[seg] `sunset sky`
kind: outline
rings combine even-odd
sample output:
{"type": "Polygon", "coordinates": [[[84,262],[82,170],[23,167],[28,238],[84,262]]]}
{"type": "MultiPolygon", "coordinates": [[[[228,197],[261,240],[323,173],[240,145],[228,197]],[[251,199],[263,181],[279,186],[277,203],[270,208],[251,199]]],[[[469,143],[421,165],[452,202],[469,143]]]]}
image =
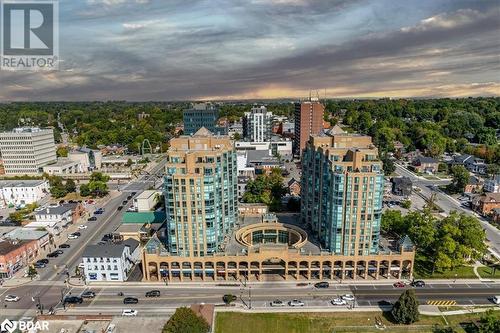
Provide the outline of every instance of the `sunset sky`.
{"type": "Polygon", "coordinates": [[[21,100],[157,100],[271,98],[308,96],[310,90],[318,90],[327,97],[439,97],[500,95],[500,1],[493,0],[259,0],[60,0],[60,52],[62,60],[59,71],[38,73],[0,71],[0,101],[21,100]]]}

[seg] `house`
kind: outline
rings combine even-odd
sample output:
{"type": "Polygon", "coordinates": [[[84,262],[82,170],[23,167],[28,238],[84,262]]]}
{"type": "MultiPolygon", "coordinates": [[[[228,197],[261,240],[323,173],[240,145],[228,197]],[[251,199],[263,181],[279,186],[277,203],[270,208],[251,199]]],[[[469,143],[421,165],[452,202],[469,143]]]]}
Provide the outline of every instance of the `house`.
{"type": "Polygon", "coordinates": [[[436,173],[438,170],[438,166],[439,162],[436,159],[420,155],[418,157],[413,160],[412,164],[415,170],[416,171],[422,173],[436,173]]]}
{"type": "Polygon", "coordinates": [[[464,193],[475,193],[480,192],[483,187],[483,185],[478,177],[472,176],[471,177],[470,175],[469,180],[464,189],[464,193]]]}
{"type": "Polygon", "coordinates": [[[403,196],[407,197],[411,195],[412,189],[412,182],[410,178],[408,177],[395,177],[391,179],[392,185],[392,193],[396,195],[403,196]]]}
{"type": "Polygon", "coordinates": [[[7,233],[3,237],[4,239],[14,241],[31,241],[33,240],[37,242],[38,249],[45,250],[49,248],[51,239],[50,235],[48,231],[34,229],[28,228],[17,228],[7,233]]]}
{"type": "Polygon", "coordinates": [[[15,181],[0,181],[0,207],[24,205],[35,203],[44,198],[49,192],[49,184],[47,180],[17,180],[15,181]]]}
{"type": "Polygon", "coordinates": [[[482,174],[486,174],[487,165],[485,164],[484,160],[475,157],[472,155],[464,154],[462,155],[454,156],[452,161],[451,162],[452,165],[462,165],[469,171],[475,173],[482,174]]]}
{"type": "Polygon", "coordinates": [[[493,209],[500,208],[500,193],[484,193],[486,194],[479,195],[473,198],[471,206],[473,210],[482,215],[485,216],[489,215],[493,210],[493,209]]]}
{"type": "Polygon", "coordinates": [[[35,221],[30,223],[25,227],[30,228],[44,228],[52,234],[59,235],[62,230],[72,223],[75,223],[80,217],[84,215],[85,210],[80,203],[69,203],[56,206],[49,206],[40,208],[35,211],[35,221]]]}
{"type": "Polygon", "coordinates": [[[25,240],[21,241],[15,240],[0,240],[0,279],[8,279],[13,277],[17,272],[25,267],[37,257],[38,253],[38,246],[36,240],[25,240]]]}
{"type": "Polygon", "coordinates": [[[82,259],[86,281],[90,282],[95,281],[116,281],[123,282],[127,280],[135,264],[139,263],[140,257],[140,251],[139,242],[134,239],[128,239],[118,244],[110,243],[102,245],[89,245],[83,250],[82,259]]]}
{"type": "Polygon", "coordinates": [[[498,174],[493,177],[494,178],[488,179],[486,180],[483,187],[484,191],[492,193],[500,193],[500,174],[498,174]]]}
{"type": "Polygon", "coordinates": [[[300,196],[301,188],[300,182],[298,181],[294,178],[293,178],[288,181],[288,187],[289,193],[293,196],[300,196]]]}

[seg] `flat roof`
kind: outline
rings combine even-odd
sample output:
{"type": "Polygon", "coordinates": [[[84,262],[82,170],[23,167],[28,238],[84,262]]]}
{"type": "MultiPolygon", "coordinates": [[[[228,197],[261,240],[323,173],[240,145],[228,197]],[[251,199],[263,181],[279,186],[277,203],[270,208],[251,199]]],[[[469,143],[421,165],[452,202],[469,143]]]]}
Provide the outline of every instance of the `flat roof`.
{"type": "Polygon", "coordinates": [[[40,179],[36,180],[0,180],[0,188],[9,187],[35,187],[41,185],[47,181],[43,179],[40,179]]]}

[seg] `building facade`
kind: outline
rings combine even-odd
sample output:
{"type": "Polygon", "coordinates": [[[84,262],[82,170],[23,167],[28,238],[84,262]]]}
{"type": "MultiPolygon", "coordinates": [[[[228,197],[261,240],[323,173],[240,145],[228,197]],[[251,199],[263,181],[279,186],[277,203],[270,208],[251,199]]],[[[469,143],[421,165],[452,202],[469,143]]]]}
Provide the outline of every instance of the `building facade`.
{"type": "Polygon", "coordinates": [[[495,193],[500,193],[500,174],[498,174],[493,177],[494,178],[488,179],[486,180],[483,187],[486,192],[495,193]]]}
{"type": "Polygon", "coordinates": [[[231,141],[228,136],[215,136],[203,127],[190,137],[182,136],[171,140],[168,155],[164,185],[164,191],[167,219],[168,245],[169,251],[173,254],[181,256],[202,256],[220,251],[226,236],[230,233],[236,222],[237,216],[237,157],[231,141]]]}
{"type": "Polygon", "coordinates": [[[184,134],[191,135],[195,133],[200,129],[204,127],[213,133],[218,134],[225,134],[226,129],[221,127],[217,127],[217,121],[219,117],[219,109],[216,105],[209,103],[197,103],[199,104],[194,104],[192,108],[185,110],[183,114],[184,130],[184,134]]]}
{"type": "Polygon", "coordinates": [[[97,281],[116,281],[123,282],[127,280],[133,267],[140,259],[140,253],[139,242],[134,239],[128,239],[119,244],[89,245],[85,248],[82,256],[82,260],[86,281],[90,282],[97,281]]]}
{"type": "Polygon", "coordinates": [[[356,134],[341,134],[332,136],[312,136],[305,149],[302,157],[301,204],[301,218],[303,225],[309,225],[314,235],[319,238],[322,246],[336,254],[349,255],[370,255],[378,253],[379,246],[384,180],[384,176],[381,162],[378,158],[378,150],[373,145],[370,137],[356,134]]]}
{"type": "Polygon", "coordinates": [[[57,161],[53,129],[27,128],[15,128],[13,131],[0,133],[0,152],[2,156],[6,175],[30,175],[42,173],[44,166],[57,161]]]}
{"type": "Polygon", "coordinates": [[[45,180],[20,180],[18,181],[0,181],[0,207],[14,205],[14,206],[31,204],[39,201],[49,194],[49,183],[45,180]]]}
{"type": "Polygon", "coordinates": [[[243,118],[243,135],[246,140],[252,142],[269,142],[271,139],[273,114],[267,111],[267,109],[264,105],[259,107],[253,107],[250,112],[246,112],[243,118]]]}
{"type": "Polygon", "coordinates": [[[36,240],[2,240],[0,243],[0,279],[8,279],[13,277],[15,273],[25,267],[35,259],[38,254],[38,244],[36,240]]]}
{"type": "Polygon", "coordinates": [[[324,106],[316,99],[312,98],[309,101],[305,101],[295,104],[295,115],[294,152],[295,155],[301,155],[304,148],[311,135],[319,135],[323,130],[323,120],[324,106]]]}

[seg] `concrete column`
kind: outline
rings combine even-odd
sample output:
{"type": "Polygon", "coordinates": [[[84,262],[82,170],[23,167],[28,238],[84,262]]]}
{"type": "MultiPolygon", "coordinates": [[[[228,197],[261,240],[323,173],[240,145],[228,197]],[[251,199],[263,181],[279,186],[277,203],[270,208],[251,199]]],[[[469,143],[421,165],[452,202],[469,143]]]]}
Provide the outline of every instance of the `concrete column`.
{"type": "Polygon", "coordinates": [[[259,265],[259,268],[258,281],[261,281],[262,279],[262,265],[259,265]]]}
{"type": "Polygon", "coordinates": [[[341,270],[341,280],[344,280],[345,278],[345,261],[342,261],[341,270]]]}
{"type": "Polygon", "coordinates": [[[353,279],[356,280],[357,278],[357,261],[354,261],[354,266],[353,275],[353,279]]]}
{"type": "Polygon", "coordinates": [[[320,261],[319,268],[319,279],[322,280],[323,278],[323,263],[324,262],[320,261]]]}
{"type": "Polygon", "coordinates": [[[401,279],[402,273],[403,264],[401,260],[399,267],[398,275],[398,279],[401,279]]]}
{"type": "Polygon", "coordinates": [[[367,280],[368,274],[369,262],[367,261],[365,261],[365,268],[363,276],[364,274],[364,280],[367,280]]]}
{"type": "Polygon", "coordinates": [[[285,281],[288,280],[288,262],[285,262],[285,274],[284,279],[285,281]]]}

